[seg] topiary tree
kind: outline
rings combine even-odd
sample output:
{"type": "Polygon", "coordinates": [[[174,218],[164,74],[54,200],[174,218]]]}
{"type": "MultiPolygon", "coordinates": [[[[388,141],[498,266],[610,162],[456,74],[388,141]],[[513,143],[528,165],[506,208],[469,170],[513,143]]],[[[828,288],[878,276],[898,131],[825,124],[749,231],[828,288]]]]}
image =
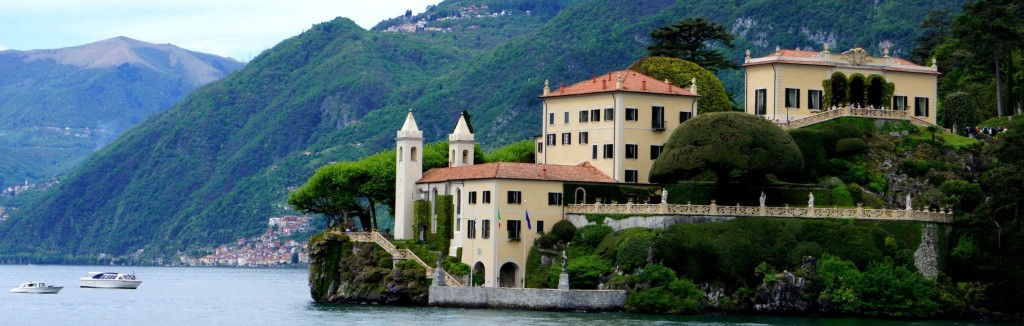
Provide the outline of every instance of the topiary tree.
{"type": "Polygon", "coordinates": [[[552,226],[551,233],[559,242],[563,243],[567,243],[572,240],[574,236],[576,231],[576,227],[572,223],[567,220],[562,220],[552,226]]]}
{"type": "Polygon", "coordinates": [[[825,89],[825,96],[831,99],[824,102],[826,103],[838,107],[849,103],[848,90],[848,80],[846,75],[841,72],[834,72],[829,80],[825,89]]]}
{"type": "Polygon", "coordinates": [[[943,104],[939,113],[939,117],[945,126],[951,127],[954,132],[959,134],[963,134],[961,128],[976,125],[978,122],[975,114],[976,110],[973,102],[969,100],[969,96],[967,92],[958,91],[946,95],[943,104]]]}
{"type": "Polygon", "coordinates": [[[628,69],[632,70],[659,80],[667,80],[680,87],[689,87],[692,78],[696,78],[697,86],[697,91],[701,96],[698,100],[698,113],[702,114],[708,112],[725,112],[734,110],[723,85],[716,76],[707,70],[691,62],[676,58],[662,57],[646,57],[632,64],[628,69]]]}
{"type": "Polygon", "coordinates": [[[731,180],[745,180],[762,181],[766,173],[780,173],[801,169],[803,165],[802,155],[794,140],[781,128],[761,117],[738,112],[718,112],[699,115],[676,129],[667,142],[661,155],[653,164],[649,177],[652,182],[668,184],[690,179],[709,171],[714,174],[720,186],[731,180]]]}

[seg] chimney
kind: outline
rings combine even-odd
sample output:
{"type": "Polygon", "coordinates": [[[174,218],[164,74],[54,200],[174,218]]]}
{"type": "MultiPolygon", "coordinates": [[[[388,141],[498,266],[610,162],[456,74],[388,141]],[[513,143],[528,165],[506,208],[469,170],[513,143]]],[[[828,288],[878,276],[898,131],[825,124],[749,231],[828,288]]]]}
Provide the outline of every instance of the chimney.
{"type": "Polygon", "coordinates": [[[607,82],[606,80],[602,80],[602,90],[608,89],[607,88],[607,82]]]}
{"type": "Polygon", "coordinates": [[[672,84],[671,80],[667,79],[664,80],[664,81],[668,86],[668,92],[672,92],[672,84]]]}
{"type": "Polygon", "coordinates": [[[621,90],[623,87],[624,79],[624,75],[623,77],[622,72],[618,72],[617,74],[616,87],[617,90],[621,90]]]}
{"type": "Polygon", "coordinates": [[[544,84],[543,95],[546,96],[550,94],[550,91],[549,80],[545,79],[544,84]]]}
{"type": "Polygon", "coordinates": [[[646,91],[646,80],[643,80],[642,83],[642,91],[646,91]]]}
{"type": "Polygon", "coordinates": [[[564,88],[564,83],[560,83],[559,90],[561,94],[564,94],[564,92],[565,86],[564,88]]]}

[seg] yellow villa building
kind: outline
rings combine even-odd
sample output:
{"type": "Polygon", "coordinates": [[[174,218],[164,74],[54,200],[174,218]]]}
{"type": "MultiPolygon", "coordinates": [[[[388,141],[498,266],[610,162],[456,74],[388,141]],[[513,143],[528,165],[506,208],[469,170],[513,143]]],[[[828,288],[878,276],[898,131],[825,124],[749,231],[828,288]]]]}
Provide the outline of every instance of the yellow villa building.
{"type": "Polygon", "coordinates": [[[872,56],[859,47],[840,53],[831,53],[827,44],[821,52],[811,51],[778,49],[767,56],[752,58],[748,49],[743,65],[745,77],[744,93],[747,113],[763,116],[775,122],[787,122],[806,117],[838,107],[848,107],[884,110],[906,110],[908,115],[931,124],[936,124],[937,78],[940,74],[936,65],[921,66],[907,60],[890,56],[887,48],[882,57],[872,56]]]}
{"type": "MultiPolygon", "coordinates": [[[[422,172],[422,136],[411,111],[396,138],[397,159],[395,229],[395,239],[410,239],[414,238],[412,202],[426,199],[434,208],[441,195],[450,195],[453,202],[453,236],[448,254],[455,257],[461,248],[463,262],[484,275],[483,287],[524,287],[527,255],[535,240],[557,222],[564,220],[566,203],[590,203],[609,200],[598,195],[587,197],[585,186],[629,185],[649,188],[647,177],[651,166],[669,137],[678,125],[697,114],[697,85],[683,88],[628,70],[610,73],[552,91],[546,83],[542,96],[541,129],[543,134],[537,138],[536,163],[501,163],[473,164],[474,136],[462,116],[449,137],[449,166],[422,172]]],[[[645,202],[661,199],[639,191],[630,201],[645,202]]]]}

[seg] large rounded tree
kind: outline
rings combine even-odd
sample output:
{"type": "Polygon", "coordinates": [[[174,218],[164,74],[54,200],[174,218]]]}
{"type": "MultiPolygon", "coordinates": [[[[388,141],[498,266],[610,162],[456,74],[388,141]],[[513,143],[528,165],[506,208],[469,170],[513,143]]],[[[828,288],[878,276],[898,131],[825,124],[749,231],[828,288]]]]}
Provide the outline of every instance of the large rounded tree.
{"type": "Polygon", "coordinates": [[[696,78],[697,92],[701,96],[698,100],[698,113],[713,112],[725,112],[732,111],[732,106],[723,84],[714,74],[696,64],[682,59],[665,57],[646,57],[632,64],[628,69],[632,70],[659,80],[668,80],[681,87],[689,87],[693,78],[696,78]]]}
{"type": "Polygon", "coordinates": [[[716,177],[716,181],[721,184],[731,181],[762,181],[764,176],[769,173],[780,173],[802,169],[803,159],[800,151],[792,137],[779,127],[761,117],[737,112],[718,112],[701,114],[678,127],[668,140],[660,157],[654,162],[649,177],[652,182],[668,184],[691,179],[710,170],[716,177]]]}

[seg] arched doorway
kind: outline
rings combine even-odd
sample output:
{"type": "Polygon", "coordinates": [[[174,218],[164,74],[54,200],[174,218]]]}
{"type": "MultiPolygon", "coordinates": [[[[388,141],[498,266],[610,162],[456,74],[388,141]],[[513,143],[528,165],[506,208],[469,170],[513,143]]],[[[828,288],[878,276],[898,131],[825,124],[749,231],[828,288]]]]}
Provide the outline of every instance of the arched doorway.
{"type": "Polygon", "coordinates": [[[865,80],[863,76],[859,74],[851,75],[849,89],[849,95],[851,103],[861,107],[865,107],[866,103],[865,102],[865,80]]]}
{"type": "Polygon", "coordinates": [[[498,284],[499,287],[517,287],[516,276],[518,268],[516,264],[511,262],[507,262],[501,266],[499,271],[498,284]]]}
{"type": "Polygon", "coordinates": [[[485,268],[482,262],[476,262],[472,270],[471,275],[471,283],[470,281],[471,286],[482,286],[485,281],[485,268]]]}
{"type": "Polygon", "coordinates": [[[578,187],[574,192],[574,200],[575,204],[586,204],[586,192],[584,188],[580,187],[578,187]]]}

